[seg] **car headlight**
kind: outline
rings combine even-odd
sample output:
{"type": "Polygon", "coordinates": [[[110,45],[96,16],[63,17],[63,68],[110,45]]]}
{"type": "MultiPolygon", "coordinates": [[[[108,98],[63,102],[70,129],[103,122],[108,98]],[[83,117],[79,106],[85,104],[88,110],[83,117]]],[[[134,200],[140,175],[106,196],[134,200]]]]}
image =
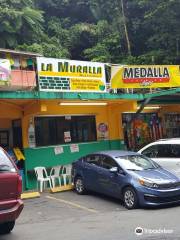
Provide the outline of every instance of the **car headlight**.
{"type": "Polygon", "coordinates": [[[142,179],[139,179],[139,183],[143,186],[151,188],[158,188],[158,184],[142,179]]]}

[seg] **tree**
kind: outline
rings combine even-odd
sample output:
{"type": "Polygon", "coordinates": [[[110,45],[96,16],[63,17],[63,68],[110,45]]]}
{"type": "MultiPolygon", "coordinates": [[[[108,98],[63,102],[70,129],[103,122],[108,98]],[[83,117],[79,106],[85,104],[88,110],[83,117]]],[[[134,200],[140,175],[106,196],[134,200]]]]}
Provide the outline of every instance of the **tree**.
{"type": "Polygon", "coordinates": [[[146,10],[144,14],[144,27],[149,29],[149,34],[145,36],[147,37],[146,48],[145,52],[156,52],[155,56],[154,54],[155,63],[159,62],[162,63],[171,64],[175,62],[178,54],[177,43],[180,38],[180,31],[179,26],[180,16],[179,11],[180,13],[180,2],[177,0],[167,0],[165,1],[161,0],[155,1],[145,0],[143,1],[139,1],[139,4],[145,8],[146,10]],[[160,55],[156,55],[159,51],[160,55]]]}
{"type": "Polygon", "coordinates": [[[125,34],[127,44],[128,54],[129,56],[133,55],[131,53],[131,46],[129,37],[128,28],[126,23],[126,19],[124,7],[124,0],[121,0],[121,6],[122,12],[123,22],[125,34]]]}
{"type": "MultiPolygon", "coordinates": [[[[39,10],[34,8],[34,2],[30,0],[25,1],[17,0],[0,0],[0,32],[1,36],[0,41],[0,46],[9,48],[7,47],[13,48],[17,46],[18,42],[22,42],[27,41],[27,36],[32,37],[39,32],[42,28],[43,18],[42,11],[39,10]]],[[[32,39],[28,39],[29,41],[32,39]]]]}

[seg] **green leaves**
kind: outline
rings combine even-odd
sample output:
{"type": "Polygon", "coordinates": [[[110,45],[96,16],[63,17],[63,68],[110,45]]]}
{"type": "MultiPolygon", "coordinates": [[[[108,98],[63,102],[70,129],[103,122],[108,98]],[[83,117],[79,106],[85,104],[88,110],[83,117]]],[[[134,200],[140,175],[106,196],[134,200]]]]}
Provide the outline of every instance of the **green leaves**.
{"type": "Polygon", "coordinates": [[[1,41],[1,46],[6,47],[15,48],[18,42],[20,43],[21,42],[23,37],[25,37],[29,35],[33,36],[34,33],[38,33],[39,29],[42,29],[43,18],[42,13],[43,12],[39,10],[32,7],[34,7],[33,1],[29,0],[25,1],[17,0],[0,0],[0,19],[1,25],[0,23],[1,41]],[[24,36],[21,35],[23,34],[24,36]]]}
{"type": "Polygon", "coordinates": [[[37,10],[36,10],[29,7],[24,7],[26,8],[23,8],[21,13],[22,15],[22,22],[23,22],[30,28],[34,30],[37,28],[42,29],[42,24],[44,21],[42,13],[44,12],[37,10]]]}
{"type": "Polygon", "coordinates": [[[110,62],[111,60],[111,56],[109,51],[105,45],[98,43],[98,44],[91,48],[85,49],[84,52],[85,58],[92,61],[97,62],[110,62]]]}

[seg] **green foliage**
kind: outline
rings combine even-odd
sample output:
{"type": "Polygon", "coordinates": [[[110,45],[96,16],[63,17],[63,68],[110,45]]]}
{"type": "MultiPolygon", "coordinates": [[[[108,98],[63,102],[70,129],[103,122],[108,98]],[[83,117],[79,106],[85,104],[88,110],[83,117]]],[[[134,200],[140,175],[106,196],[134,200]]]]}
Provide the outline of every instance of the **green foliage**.
{"type": "Polygon", "coordinates": [[[180,0],[174,0],[112,0],[45,0],[0,0],[0,32],[1,36],[0,41],[0,47],[25,50],[40,53],[47,57],[66,58],[95,61],[129,64],[173,64],[175,63],[180,64],[179,60],[180,42],[180,30],[179,26],[180,18],[180,0]],[[123,3],[124,9],[121,8],[123,3]],[[128,47],[131,48],[129,53],[128,47]]]}
{"type": "Polygon", "coordinates": [[[0,0],[0,30],[1,38],[0,43],[2,47],[9,47],[14,48],[17,44],[22,42],[22,38],[26,38],[26,36],[32,37],[34,34],[38,34],[40,29],[42,29],[42,25],[43,21],[42,11],[39,10],[34,8],[34,3],[30,0],[26,1],[16,0],[0,0]]]}
{"type": "Polygon", "coordinates": [[[31,52],[42,54],[43,54],[43,49],[41,45],[36,43],[35,43],[31,45],[23,44],[24,45],[19,45],[17,49],[19,50],[31,52]]]}
{"type": "Polygon", "coordinates": [[[97,45],[91,48],[86,49],[84,52],[85,57],[90,60],[96,62],[109,62],[111,61],[111,57],[110,53],[105,45],[98,43],[97,45]]]}

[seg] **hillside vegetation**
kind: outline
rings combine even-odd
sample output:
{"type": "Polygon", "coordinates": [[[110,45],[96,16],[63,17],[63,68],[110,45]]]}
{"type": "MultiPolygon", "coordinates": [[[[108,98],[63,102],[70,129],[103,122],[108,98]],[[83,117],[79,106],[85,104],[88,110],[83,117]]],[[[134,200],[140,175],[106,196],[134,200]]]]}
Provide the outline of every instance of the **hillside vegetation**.
{"type": "Polygon", "coordinates": [[[0,0],[0,47],[30,51],[41,53],[48,57],[65,58],[80,60],[85,60],[116,63],[145,64],[180,64],[180,59],[179,55],[180,49],[180,0],[0,0]]]}

